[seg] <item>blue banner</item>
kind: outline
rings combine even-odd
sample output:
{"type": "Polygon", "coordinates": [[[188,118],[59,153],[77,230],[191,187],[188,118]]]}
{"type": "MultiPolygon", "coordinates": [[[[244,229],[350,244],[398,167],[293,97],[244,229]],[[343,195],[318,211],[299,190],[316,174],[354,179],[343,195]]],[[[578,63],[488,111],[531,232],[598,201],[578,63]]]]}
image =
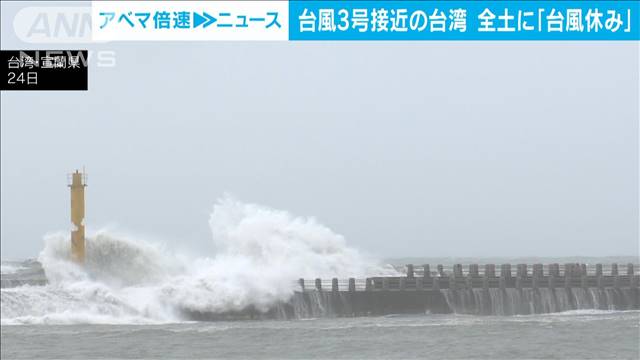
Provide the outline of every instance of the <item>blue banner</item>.
{"type": "Polygon", "coordinates": [[[291,0],[289,4],[289,40],[295,40],[639,40],[639,1],[303,1],[291,0]]]}

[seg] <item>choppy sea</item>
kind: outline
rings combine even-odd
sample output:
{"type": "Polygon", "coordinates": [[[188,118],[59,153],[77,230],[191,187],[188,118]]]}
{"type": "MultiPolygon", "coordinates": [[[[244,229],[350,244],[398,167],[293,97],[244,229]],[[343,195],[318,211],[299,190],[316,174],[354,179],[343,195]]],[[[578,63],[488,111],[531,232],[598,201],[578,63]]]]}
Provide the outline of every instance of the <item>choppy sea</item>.
{"type": "Polygon", "coordinates": [[[503,317],[493,316],[439,315],[422,315],[324,319],[251,321],[141,325],[36,325],[2,326],[2,359],[47,358],[74,359],[135,358],[177,358],[181,359],[216,358],[301,359],[307,358],[410,359],[640,359],[640,311],[590,311],[582,310],[552,314],[503,317]]]}

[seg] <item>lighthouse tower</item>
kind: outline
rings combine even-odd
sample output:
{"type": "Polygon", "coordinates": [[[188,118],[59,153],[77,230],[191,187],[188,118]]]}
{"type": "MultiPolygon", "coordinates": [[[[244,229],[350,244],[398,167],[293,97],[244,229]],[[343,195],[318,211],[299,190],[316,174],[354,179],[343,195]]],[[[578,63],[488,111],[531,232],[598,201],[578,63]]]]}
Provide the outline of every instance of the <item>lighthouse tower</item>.
{"type": "Polygon", "coordinates": [[[72,259],[79,264],[83,264],[85,259],[85,232],[84,221],[85,213],[84,192],[86,184],[86,175],[77,170],[71,174],[71,180],[69,185],[71,198],[71,219],[73,227],[71,234],[71,251],[72,259]]]}

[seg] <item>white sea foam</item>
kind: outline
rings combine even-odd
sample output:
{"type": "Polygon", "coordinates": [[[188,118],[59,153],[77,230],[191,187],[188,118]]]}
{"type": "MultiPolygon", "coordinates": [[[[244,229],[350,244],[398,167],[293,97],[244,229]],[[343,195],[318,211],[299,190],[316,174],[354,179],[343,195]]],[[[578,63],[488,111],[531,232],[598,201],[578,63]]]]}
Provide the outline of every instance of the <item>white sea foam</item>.
{"type": "Polygon", "coordinates": [[[545,315],[550,316],[554,316],[558,317],[567,316],[586,316],[609,315],[622,315],[626,313],[631,314],[640,313],[638,310],[610,310],[588,309],[579,309],[575,310],[569,310],[556,313],[550,313],[545,315]]]}
{"type": "Polygon", "coordinates": [[[213,240],[218,250],[216,256],[195,259],[179,256],[159,245],[102,231],[87,237],[85,265],[81,267],[70,261],[69,237],[63,233],[48,235],[45,239],[45,247],[39,257],[50,284],[42,287],[26,286],[2,290],[1,308],[2,324],[31,323],[144,323],[184,321],[183,311],[216,312],[238,311],[250,306],[264,312],[277,302],[289,300],[295,289],[295,280],[302,277],[356,277],[386,274],[395,271],[389,267],[381,267],[346,244],[344,238],[311,218],[294,217],[288,213],[253,204],[242,203],[227,196],[215,203],[210,219],[213,240]]]}

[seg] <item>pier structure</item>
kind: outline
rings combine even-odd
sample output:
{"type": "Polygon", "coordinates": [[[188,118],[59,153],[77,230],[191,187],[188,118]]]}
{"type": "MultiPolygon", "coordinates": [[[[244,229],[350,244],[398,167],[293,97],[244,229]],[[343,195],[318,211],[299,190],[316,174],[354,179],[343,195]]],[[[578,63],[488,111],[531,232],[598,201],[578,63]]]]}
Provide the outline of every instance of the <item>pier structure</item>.
{"type": "Polygon", "coordinates": [[[386,276],[362,278],[332,279],[298,279],[296,297],[311,308],[330,308],[329,313],[335,316],[358,316],[406,313],[459,313],[505,315],[542,313],[581,309],[595,309],[618,310],[640,309],[639,264],[597,264],[591,265],[574,263],[554,264],[471,264],[464,266],[458,263],[451,266],[425,264],[421,266],[410,264],[403,267],[404,276],[386,276]],[[320,299],[321,305],[310,304],[320,299]]]}
{"type": "MultiPolygon", "coordinates": [[[[640,310],[640,266],[636,264],[596,264],[592,265],[568,263],[564,264],[486,264],[421,266],[409,265],[402,269],[404,275],[360,278],[300,279],[293,284],[294,292],[289,299],[276,302],[266,311],[252,306],[232,312],[205,312],[187,309],[180,310],[185,318],[193,320],[219,320],[272,318],[281,319],[331,317],[371,316],[391,314],[438,314],[455,313],[481,315],[521,315],[557,312],[580,309],[623,310],[640,310]]],[[[26,285],[43,285],[47,282],[41,267],[32,265],[30,273],[2,274],[1,284],[2,288],[26,285]]]]}
{"type": "Polygon", "coordinates": [[[470,264],[465,267],[461,264],[455,264],[448,269],[441,265],[437,265],[438,271],[430,271],[431,266],[427,264],[420,266],[409,264],[405,266],[406,276],[385,276],[364,278],[332,279],[322,279],[318,278],[310,280],[299,279],[300,291],[310,290],[327,291],[402,291],[455,289],[486,288],[514,288],[518,289],[529,288],[554,288],[558,287],[571,288],[616,288],[625,287],[638,288],[640,280],[640,264],[630,264],[620,265],[615,263],[608,266],[601,264],[590,265],[574,263],[560,264],[515,264],[502,264],[498,267],[494,264],[486,264],[482,266],[475,264],[470,264]],[[618,271],[621,267],[625,271],[618,271]]]}

